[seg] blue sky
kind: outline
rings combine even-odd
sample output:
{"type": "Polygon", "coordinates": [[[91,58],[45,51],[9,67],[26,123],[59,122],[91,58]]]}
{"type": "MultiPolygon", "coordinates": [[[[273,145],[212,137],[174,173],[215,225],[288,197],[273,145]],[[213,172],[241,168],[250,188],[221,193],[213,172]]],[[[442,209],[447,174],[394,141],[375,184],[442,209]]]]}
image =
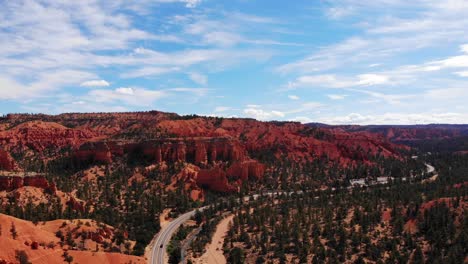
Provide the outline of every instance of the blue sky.
{"type": "Polygon", "coordinates": [[[265,120],[292,120],[306,122],[365,124],[463,123],[468,123],[468,9],[468,1],[464,0],[358,0],[287,1],[265,0],[154,0],[124,1],[83,0],[79,1],[48,0],[0,1],[0,113],[26,112],[43,113],[158,110],[183,114],[249,117],[265,120]]]}

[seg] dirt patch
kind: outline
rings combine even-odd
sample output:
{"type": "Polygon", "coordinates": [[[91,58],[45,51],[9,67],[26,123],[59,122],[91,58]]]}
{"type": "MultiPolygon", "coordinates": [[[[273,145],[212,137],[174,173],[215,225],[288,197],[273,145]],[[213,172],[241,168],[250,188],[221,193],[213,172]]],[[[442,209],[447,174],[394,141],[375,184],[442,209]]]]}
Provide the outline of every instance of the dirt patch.
{"type": "Polygon", "coordinates": [[[217,226],[216,230],[214,234],[211,242],[206,248],[206,252],[199,258],[193,260],[193,263],[198,264],[219,264],[223,263],[223,264],[227,263],[224,255],[223,254],[223,247],[224,239],[228,231],[229,225],[232,221],[234,215],[229,215],[220,222],[217,226]]]}

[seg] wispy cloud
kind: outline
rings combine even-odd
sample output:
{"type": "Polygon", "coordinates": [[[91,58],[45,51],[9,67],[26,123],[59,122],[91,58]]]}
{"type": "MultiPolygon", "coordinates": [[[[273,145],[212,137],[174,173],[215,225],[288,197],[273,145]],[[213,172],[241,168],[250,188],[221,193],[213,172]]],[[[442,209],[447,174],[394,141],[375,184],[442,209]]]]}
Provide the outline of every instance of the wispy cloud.
{"type": "Polygon", "coordinates": [[[189,74],[190,79],[196,83],[202,85],[206,85],[208,81],[208,80],[207,76],[199,73],[193,72],[189,74]]]}
{"type": "Polygon", "coordinates": [[[109,82],[108,82],[104,80],[89,80],[91,81],[86,81],[81,83],[80,86],[87,87],[106,87],[110,85],[109,82]]]}
{"type": "Polygon", "coordinates": [[[390,80],[388,76],[381,74],[370,73],[368,74],[361,74],[356,76],[348,77],[338,77],[334,75],[330,74],[322,75],[307,75],[298,77],[295,81],[288,83],[287,88],[288,90],[292,89],[301,88],[344,88],[360,86],[370,86],[386,84],[390,82],[390,80]]]}
{"type": "Polygon", "coordinates": [[[341,100],[345,99],[347,95],[335,94],[329,94],[326,96],[332,100],[341,100]]]}

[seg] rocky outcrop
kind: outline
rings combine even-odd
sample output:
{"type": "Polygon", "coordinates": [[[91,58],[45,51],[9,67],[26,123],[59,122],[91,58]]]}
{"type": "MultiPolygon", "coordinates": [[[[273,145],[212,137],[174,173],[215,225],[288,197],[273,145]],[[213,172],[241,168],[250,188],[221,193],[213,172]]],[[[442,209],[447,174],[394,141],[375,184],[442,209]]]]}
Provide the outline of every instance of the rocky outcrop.
{"type": "Polygon", "coordinates": [[[114,235],[113,229],[112,229],[108,227],[103,227],[105,228],[100,228],[94,232],[87,232],[87,238],[92,240],[98,243],[102,243],[106,240],[111,239],[114,235]]]}
{"type": "Polygon", "coordinates": [[[17,165],[16,163],[9,153],[1,149],[0,150],[0,170],[11,171],[15,170],[17,169],[17,165]]]}
{"type": "MultiPolygon", "coordinates": [[[[377,133],[382,135],[387,139],[395,142],[402,141],[422,140],[433,139],[439,139],[450,138],[468,135],[468,125],[458,124],[460,125],[438,124],[431,124],[427,125],[372,125],[364,126],[352,125],[330,126],[327,128],[336,129],[341,129],[350,132],[359,132],[366,131],[375,134],[377,133]]],[[[317,124],[309,124],[309,126],[317,126],[317,124]]]]}
{"type": "Polygon", "coordinates": [[[226,193],[238,191],[242,182],[247,181],[249,178],[254,179],[262,178],[265,171],[265,166],[262,164],[254,160],[248,160],[240,162],[236,162],[226,169],[222,167],[222,164],[215,165],[213,168],[201,169],[197,166],[189,164],[185,167],[174,177],[171,185],[166,188],[171,189],[180,181],[184,182],[186,190],[191,192],[191,196],[193,200],[198,200],[202,199],[203,195],[202,189],[208,189],[219,192],[224,192],[226,193]],[[233,179],[234,181],[230,183],[229,178],[233,179]]]}
{"type": "Polygon", "coordinates": [[[20,188],[24,186],[28,186],[40,188],[45,190],[51,193],[56,193],[56,184],[48,182],[44,175],[39,174],[32,176],[24,176],[20,175],[14,176],[0,176],[0,191],[12,191],[16,189],[20,188]]]}
{"type": "MultiPolygon", "coordinates": [[[[184,139],[176,138],[170,138],[158,140],[142,142],[132,148],[142,149],[143,154],[150,157],[158,163],[163,161],[172,162],[182,161],[199,165],[202,164],[214,163],[218,161],[240,161],[246,159],[246,152],[244,147],[238,142],[232,139],[223,137],[210,138],[201,137],[197,138],[184,139]]],[[[126,148],[126,152],[130,152],[129,147],[123,147],[126,148]]]]}
{"type": "Polygon", "coordinates": [[[174,189],[176,185],[180,182],[184,182],[184,189],[190,193],[190,197],[194,200],[204,200],[204,195],[203,191],[197,183],[197,178],[200,171],[200,167],[190,164],[186,165],[180,172],[173,177],[170,185],[166,187],[167,191],[174,189]]]}
{"type": "Polygon", "coordinates": [[[105,163],[111,163],[114,156],[120,156],[127,154],[136,157],[145,157],[157,163],[164,162],[185,162],[200,165],[204,165],[221,161],[228,161],[233,162],[242,161],[247,159],[245,148],[237,141],[229,138],[220,137],[218,138],[193,138],[189,139],[173,138],[169,138],[157,140],[136,142],[131,143],[127,142],[114,141],[85,143],[75,150],[73,156],[76,160],[81,161],[105,163]]]}
{"type": "Polygon", "coordinates": [[[52,148],[59,149],[68,146],[77,146],[97,135],[96,134],[87,129],[76,129],[68,128],[58,123],[38,121],[31,121],[22,123],[5,131],[0,131],[0,143],[5,146],[6,145],[14,147],[23,146],[36,151],[41,152],[48,148],[52,148]]]}
{"type": "Polygon", "coordinates": [[[11,176],[0,176],[0,190],[5,191],[11,191],[20,188],[24,186],[24,181],[23,177],[11,176]]]}
{"type": "Polygon", "coordinates": [[[248,160],[250,161],[246,161],[235,163],[230,167],[227,170],[227,174],[228,176],[232,176],[240,179],[244,181],[248,180],[250,178],[255,179],[259,179],[263,177],[265,170],[265,165],[258,162],[254,160],[248,160]]]}
{"type": "MultiPolygon", "coordinates": [[[[387,141],[384,136],[353,128],[333,127],[327,126],[313,127],[294,122],[262,122],[251,119],[198,117],[192,116],[183,117],[175,114],[153,111],[133,113],[112,113],[66,114],[53,116],[45,115],[9,115],[0,119],[0,145],[10,150],[27,150],[22,152],[46,161],[70,153],[73,161],[82,167],[86,167],[95,163],[105,164],[130,161],[131,165],[143,161],[154,164],[183,162],[197,166],[199,170],[195,175],[186,175],[181,178],[192,179],[187,182],[195,192],[194,196],[199,195],[202,187],[224,192],[236,191],[243,180],[262,178],[266,167],[255,160],[272,160],[286,158],[293,162],[302,163],[322,159],[324,166],[334,166],[349,167],[372,162],[371,156],[378,155],[386,157],[399,158],[398,146],[387,141]]],[[[10,161],[0,154],[0,166],[11,168],[10,161]]],[[[394,130],[388,130],[387,137],[396,137],[398,132],[394,130]]]]}
{"type": "Polygon", "coordinates": [[[77,199],[72,196],[70,196],[70,197],[66,204],[73,210],[78,211],[84,212],[85,210],[85,204],[84,202],[77,199]]]}
{"type": "Polygon", "coordinates": [[[200,170],[197,176],[197,184],[203,188],[206,188],[215,191],[228,193],[229,192],[237,192],[240,188],[229,183],[226,172],[222,169],[218,167],[215,167],[211,169],[206,169],[200,170]]]}
{"type": "Polygon", "coordinates": [[[73,158],[77,161],[81,162],[98,163],[102,163],[107,164],[112,162],[112,156],[111,151],[108,145],[104,142],[98,142],[94,143],[87,143],[83,145],[77,150],[74,153],[73,158]]]}

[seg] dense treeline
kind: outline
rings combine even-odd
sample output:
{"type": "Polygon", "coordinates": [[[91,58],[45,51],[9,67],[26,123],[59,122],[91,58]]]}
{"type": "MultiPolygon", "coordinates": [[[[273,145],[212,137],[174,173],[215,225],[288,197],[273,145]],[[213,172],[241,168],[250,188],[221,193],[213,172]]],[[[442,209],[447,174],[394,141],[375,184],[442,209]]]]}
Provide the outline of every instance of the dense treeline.
{"type": "Polygon", "coordinates": [[[238,262],[244,258],[247,263],[305,263],[366,263],[462,263],[467,256],[468,230],[466,215],[468,187],[460,183],[468,182],[468,156],[439,155],[431,158],[439,172],[439,176],[435,182],[420,184],[395,183],[389,187],[377,187],[358,189],[352,191],[340,190],[333,192],[313,192],[302,195],[284,195],[278,198],[264,198],[254,203],[246,204],[237,212],[224,245],[225,255],[233,262],[238,262]]]}
{"type": "Polygon", "coordinates": [[[142,255],[145,248],[160,228],[159,223],[159,216],[165,208],[174,208],[173,213],[177,214],[199,205],[191,200],[181,184],[172,191],[166,191],[164,187],[170,183],[172,176],[179,168],[176,163],[164,171],[154,170],[147,177],[137,180],[129,179],[136,173],[135,169],[138,164],[122,161],[117,162],[113,165],[101,165],[93,166],[93,162],[76,164],[66,157],[49,162],[47,167],[37,167],[37,171],[45,171],[48,181],[57,184],[57,189],[66,193],[75,193],[76,199],[63,201],[59,197],[51,195],[48,203],[36,203],[30,200],[25,204],[19,203],[14,195],[9,196],[8,202],[4,207],[0,207],[0,211],[10,215],[35,222],[61,219],[90,218],[113,226],[127,234],[129,239],[137,242],[131,253],[137,255],[142,255]],[[85,168],[91,168],[89,173],[96,174],[98,170],[103,171],[104,176],[96,176],[96,180],[82,180],[85,168]],[[163,187],[155,183],[164,183],[163,187]],[[65,205],[64,211],[62,207],[64,201],[65,205]]]}
{"type": "Polygon", "coordinates": [[[461,137],[446,138],[440,139],[423,140],[403,141],[400,142],[416,148],[424,152],[434,152],[447,154],[445,153],[451,153],[459,151],[468,151],[468,136],[459,136],[461,137]]]}

